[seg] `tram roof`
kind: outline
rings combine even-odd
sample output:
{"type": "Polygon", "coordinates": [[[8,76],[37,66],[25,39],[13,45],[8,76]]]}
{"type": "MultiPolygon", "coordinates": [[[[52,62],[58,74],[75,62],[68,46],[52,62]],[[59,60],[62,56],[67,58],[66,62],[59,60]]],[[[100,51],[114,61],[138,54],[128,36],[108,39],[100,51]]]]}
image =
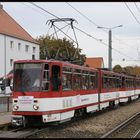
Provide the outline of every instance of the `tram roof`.
{"type": "Polygon", "coordinates": [[[17,60],[13,62],[16,63],[59,63],[63,65],[64,66],[68,66],[79,69],[88,70],[90,70],[93,71],[91,70],[98,71],[97,69],[84,66],[80,66],[80,65],[73,64],[67,61],[65,62],[66,61],[62,61],[50,59],[51,60],[17,60]]]}

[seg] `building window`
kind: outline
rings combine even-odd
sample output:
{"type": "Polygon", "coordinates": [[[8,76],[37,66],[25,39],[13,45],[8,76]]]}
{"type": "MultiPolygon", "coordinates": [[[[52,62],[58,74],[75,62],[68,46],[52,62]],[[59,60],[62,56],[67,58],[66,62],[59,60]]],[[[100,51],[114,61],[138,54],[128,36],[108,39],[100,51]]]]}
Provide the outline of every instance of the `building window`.
{"type": "Polygon", "coordinates": [[[10,41],[10,48],[13,49],[13,41],[10,41]]]}
{"type": "Polygon", "coordinates": [[[36,51],[36,47],[33,47],[33,53],[37,52],[36,51]]]}
{"type": "Polygon", "coordinates": [[[33,53],[32,58],[32,60],[35,60],[35,55],[33,53]]]}
{"type": "Polygon", "coordinates": [[[29,50],[29,45],[26,45],[25,48],[25,52],[28,52],[29,50]]]}
{"type": "Polygon", "coordinates": [[[12,68],[13,64],[13,59],[10,59],[10,65],[12,68]]]}
{"type": "Polygon", "coordinates": [[[21,43],[18,43],[18,51],[22,50],[21,49],[21,43]]]}

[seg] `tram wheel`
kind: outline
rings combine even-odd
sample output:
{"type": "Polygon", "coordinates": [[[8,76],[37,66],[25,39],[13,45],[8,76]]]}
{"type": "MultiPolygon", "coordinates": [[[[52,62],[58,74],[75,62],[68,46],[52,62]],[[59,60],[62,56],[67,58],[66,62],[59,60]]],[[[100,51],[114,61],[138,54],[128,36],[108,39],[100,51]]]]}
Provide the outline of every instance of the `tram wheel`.
{"type": "Polygon", "coordinates": [[[128,96],[128,103],[130,103],[132,101],[130,96],[129,98],[128,96]]]}
{"type": "Polygon", "coordinates": [[[109,107],[112,109],[116,109],[117,108],[119,104],[115,104],[115,101],[111,101],[110,103],[109,101],[109,107]]]}
{"type": "Polygon", "coordinates": [[[86,113],[86,108],[83,108],[75,110],[74,116],[75,118],[84,116],[86,113]]]}

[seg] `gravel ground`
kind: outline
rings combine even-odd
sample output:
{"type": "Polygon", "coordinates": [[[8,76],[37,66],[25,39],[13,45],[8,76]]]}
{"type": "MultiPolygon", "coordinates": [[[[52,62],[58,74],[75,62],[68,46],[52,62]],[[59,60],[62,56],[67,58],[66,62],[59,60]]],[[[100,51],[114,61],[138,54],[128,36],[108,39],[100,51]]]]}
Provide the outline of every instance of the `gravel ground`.
{"type": "Polygon", "coordinates": [[[135,101],[124,106],[120,106],[116,109],[107,111],[107,110],[100,113],[93,114],[85,118],[78,121],[71,122],[66,124],[62,124],[58,126],[54,126],[49,128],[47,132],[45,133],[43,137],[52,138],[99,138],[99,137],[124,121],[134,114],[140,111],[140,99],[136,101],[135,101]]]}

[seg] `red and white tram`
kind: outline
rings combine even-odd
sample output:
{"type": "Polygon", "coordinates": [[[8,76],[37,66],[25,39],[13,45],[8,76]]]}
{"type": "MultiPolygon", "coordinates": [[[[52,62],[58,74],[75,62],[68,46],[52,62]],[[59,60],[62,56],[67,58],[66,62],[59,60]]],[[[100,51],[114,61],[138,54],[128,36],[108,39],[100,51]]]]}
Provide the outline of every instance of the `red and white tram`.
{"type": "Polygon", "coordinates": [[[99,86],[100,84],[99,88],[99,92],[100,100],[99,98],[100,105],[100,109],[105,108],[109,106],[113,107],[117,107],[119,103],[120,88],[121,84],[120,85],[121,81],[121,75],[117,73],[111,71],[103,70],[99,70],[99,82],[100,82],[99,86]]]}
{"type": "Polygon", "coordinates": [[[135,77],[135,92],[136,98],[140,97],[140,77],[136,76],[138,77],[135,77]]]}
{"type": "MultiPolygon", "coordinates": [[[[138,91],[136,87],[136,79],[134,76],[122,75],[122,84],[120,96],[119,99],[120,97],[120,103],[126,103],[126,102],[134,100],[138,98],[139,96],[138,95],[138,91]]],[[[140,79],[138,78],[137,78],[138,81],[140,79]]],[[[138,85],[137,86],[138,88],[138,85]]]]}
{"type": "Polygon", "coordinates": [[[22,125],[38,123],[59,122],[63,122],[69,120],[74,117],[90,112],[95,112],[104,108],[109,107],[115,107],[121,102],[126,102],[130,96],[132,100],[137,98],[140,93],[140,78],[136,78],[104,70],[99,70],[87,67],[76,65],[66,62],[59,61],[53,60],[20,60],[14,62],[14,72],[13,97],[13,101],[12,124],[18,126],[22,125]],[[126,87],[127,84],[133,87],[126,87]],[[136,82],[133,80],[136,79],[136,82]]]}
{"type": "Polygon", "coordinates": [[[71,64],[69,63],[59,61],[37,60],[21,60],[15,62],[14,67],[14,76],[13,99],[13,106],[12,125],[24,125],[33,121],[37,122],[43,122],[64,121],[71,118],[80,113],[94,111],[98,110],[98,70],[71,64]]]}

